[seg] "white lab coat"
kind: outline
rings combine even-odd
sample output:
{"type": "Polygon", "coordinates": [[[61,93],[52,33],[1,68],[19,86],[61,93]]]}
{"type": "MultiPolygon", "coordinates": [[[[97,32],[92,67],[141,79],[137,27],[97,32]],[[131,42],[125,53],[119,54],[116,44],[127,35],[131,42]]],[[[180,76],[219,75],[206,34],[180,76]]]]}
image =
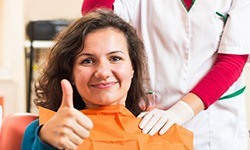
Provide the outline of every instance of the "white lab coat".
{"type": "MultiPolygon", "coordinates": [[[[148,56],[150,68],[151,83],[154,91],[156,91],[158,108],[167,109],[173,105],[192,89],[211,68],[216,58],[217,53],[240,54],[249,54],[250,44],[250,9],[250,0],[196,0],[188,13],[181,0],[116,0],[114,4],[114,11],[119,15],[124,18],[137,28],[139,33],[143,38],[148,56]],[[216,12],[225,16],[219,16],[216,12]],[[225,18],[228,15],[226,25],[225,18]]],[[[195,136],[195,149],[200,150],[247,150],[247,145],[248,135],[246,123],[245,111],[244,94],[222,101],[218,101],[206,110],[201,112],[193,119],[184,126],[194,132],[195,136]]],[[[241,76],[230,88],[224,95],[232,93],[245,86],[241,76]]]]}

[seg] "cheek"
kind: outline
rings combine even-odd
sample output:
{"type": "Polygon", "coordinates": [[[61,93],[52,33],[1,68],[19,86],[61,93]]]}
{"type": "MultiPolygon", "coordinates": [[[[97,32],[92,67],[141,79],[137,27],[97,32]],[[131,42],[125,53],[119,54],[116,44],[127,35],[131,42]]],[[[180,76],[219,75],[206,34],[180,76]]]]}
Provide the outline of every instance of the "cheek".
{"type": "Polygon", "coordinates": [[[89,79],[87,75],[85,74],[77,74],[76,76],[75,74],[75,78],[74,82],[77,90],[81,97],[83,98],[87,91],[89,91],[88,87],[89,79]]]}
{"type": "Polygon", "coordinates": [[[123,66],[125,67],[121,68],[120,75],[121,79],[125,80],[127,80],[125,81],[130,83],[133,77],[133,74],[134,72],[131,66],[123,66]]]}
{"type": "Polygon", "coordinates": [[[74,68],[72,78],[73,76],[73,80],[76,85],[83,85],[87,84],[91,75],[90,74],[88,71],[80,68],[75,67],[77,68],[74,68]]]}

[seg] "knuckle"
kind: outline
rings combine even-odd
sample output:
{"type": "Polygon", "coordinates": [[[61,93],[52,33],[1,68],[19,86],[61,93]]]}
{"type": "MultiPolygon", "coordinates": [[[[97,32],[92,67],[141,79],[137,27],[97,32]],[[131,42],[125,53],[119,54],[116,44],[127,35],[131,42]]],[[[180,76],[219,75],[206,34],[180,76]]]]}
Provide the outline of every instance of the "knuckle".
{"type": "Polygon", "coordinates": [[[72,125],[74,122],[73,118],[68,118],[64,120],[62,124],[62,128],[65,132],[67,129],[71,129],[72,127],[72,125]]]}
{"type": "Polygon", "coordinates": [[[158,113],[154,114],[155,117],[160,118],[162,115],[158,113]]]}
{"type": "Polygon", "coordinates": [[[70,117],[69,118],[76,116],[76,112],[75,111],[70,109],[70,110],[67,111],[66,117],[70,117]]]}
{"type": "Polygon", "coordinates": [[[70,132],[69,132],[68,128],[65,128],[65,127],[61,129],[59,133],[59,135],[62,139],[68,135],[69,135],[70,132]]]}

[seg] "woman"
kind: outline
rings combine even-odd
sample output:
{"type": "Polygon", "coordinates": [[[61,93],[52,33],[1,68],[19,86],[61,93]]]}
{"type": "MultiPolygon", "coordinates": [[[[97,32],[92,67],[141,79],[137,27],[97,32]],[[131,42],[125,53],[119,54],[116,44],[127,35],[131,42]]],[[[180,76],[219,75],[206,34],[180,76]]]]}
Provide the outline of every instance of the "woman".
{"type": "Polygon", "coordinates": [[[162,134],[168,130],[171,125],[175,123],[183,125],[194,132],[195,136],[195,149],[247,149],[248,132],[247,131],[244,100],[244,93],[245,85],[241,76],[242,71],[248,57],[250,47],[249,34],[250,18],[246,15],[250,13],[250,0],[225,0],[221,1],[215,0],[211,1],[185,0],[107,0],[84,0],[82,8],[83,14],[89,10],[99,7],[105,7],[113,10],[137,28],[140,35],[143,39],[148,56],[152,89],[155,93],[156,100],[155,105],[157,107],[148,113],[144,113],[140,115],[143,119],[140,125],[142,132],[152,135],[157,133],[162,134]]]}
{"type": "Polygon", "coordinates": [[[153,147],[160,149],[170,148],[179,149],[192,149],[192,133],[182,128],[178,127],[173,128],[169,133],[162,136],[156,136],[152,137],[146,134],[142,134],[138,126],[140,120],[135,117],[144,110],[140,108],[141,103],[145,104],[146,110],[148,102],[145,93],[145,89],[147,73],[147,63],[142,43],[135,31],[131,26],[113,13],[109,11],[97,10],[97,11],[86,14],[60,34],[55,46],[51,50],[48,60],[43,72],[36,85],[36,93],[38,97],[36,103],[40,109],[39,122],[37,120],[30,124],[26,131],[23,139],[22,150],[33,149],[84,149],[113,148],[118,149],[122,148],[143,149],[150,149],[153,147]]]}

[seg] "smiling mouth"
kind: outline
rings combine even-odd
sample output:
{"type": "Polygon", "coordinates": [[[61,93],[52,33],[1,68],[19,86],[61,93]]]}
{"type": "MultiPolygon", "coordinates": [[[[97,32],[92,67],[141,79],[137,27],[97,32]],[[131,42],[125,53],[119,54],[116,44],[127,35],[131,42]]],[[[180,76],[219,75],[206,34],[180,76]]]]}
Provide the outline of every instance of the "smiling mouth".
{"type": "Polygon", "coordinates": [[[92,86],[96,88],[102,89],[106,89],[111,87],[117,83],[118,82],[110,82],[106,83],[102,83],[94,84],[92,86]]]}

